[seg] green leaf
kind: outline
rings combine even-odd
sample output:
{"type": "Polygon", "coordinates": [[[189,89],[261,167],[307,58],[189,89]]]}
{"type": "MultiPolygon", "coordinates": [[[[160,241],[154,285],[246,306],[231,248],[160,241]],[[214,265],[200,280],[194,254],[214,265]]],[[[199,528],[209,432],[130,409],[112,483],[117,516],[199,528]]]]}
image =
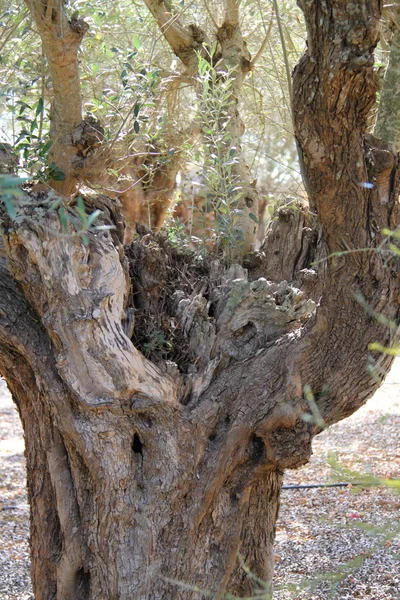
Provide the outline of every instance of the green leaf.
{"type": "Polygon", "coordinates": [[[400,257],[400,248],[399,248],[395,245],[394,244],[390,244],[389,246],[389,250],[395,255],[400,257]]]}
{"type": "Polygon", "coordinates": [[[43,99],[44,98],[40,97],[37,104],[36,111],[36,116],[38,116],[43,110],[44,102],[43,104],[43,99]]]}
{"type": "Polygon", "coordinates": [[[50,208],[51,212],[53,210],[56,210],[61,206],[62,202],[62,198],[59,198],[53,202],[50,208]]]}
{"type": "Polygon", "coordinates": [[[255,214],[251,213],[249,213],[249,218],[254,221],[254,222],[258,224],[259,221],[255,214]]]}
{"type": "Polygon", "coordinates": [[[101,211],[97,209],[92,213],[91,213],[87,219],[87,228],[88,228],[94,223],[97,218],[101,213],[101,211]]]}
{"type": "Polygon", "coordinates": [[[79,215],[81,219],[82,225],[82,227],[86,229],[87,227],[88,217],[87,217],[85,205],[83,200],[81,196],[78,196],[77,201],[76,211],[79,215]]]}
{"type": "Polygon", "coordinates": [[[0,193],[12,193],[15,195],[21,195],[24,193],[17,187],[29,179],[27,178],[23,178],[14,176],[6,175],[0,175],[0,193]]]}
{"type": "Polygon", "coordinates": [[[49,166],[48,173],[48,178],[52,179],[56,181],[64,181],[65,179],[65,174],[57,167],[55,163],[53,163],[49,166]]]}
{"type": "Polygon", "coordinates": [[[138,121],[135,120],[134,123],[134,129],[135,133],[137,133],[138,134],[140,130],[140,126],[138,121]]]}
{"type": "Polygon", "coordinates": [[[371,351],[377,351],[387,355],[396,356],[400,356],[400,348],[399,346],[389,347],[385,347],[379,343],[375,342],[374,343],[370,343],[368,347],[371,351]]]}
{"type": "Polygon", "coordinates": [[[58,181],[64,181],[65,179],[65,174],[59,170],[57,170],[52,177],[53,180],[58,181]]]}
{"type": "Polygon", "coordinates": [[[16,211],[15,207],[13,203],[9,197],[5,195],[2,199],[3,202],[5,206],[7,212],[10,218],[13,219],[16,217],[16,211]]]}
{"type": "Polygon", "coordinates": [[[63,206],[61,206],[58,211],[60,221],[62,228],[64,232],[67,232],[68,228],[68,220],[66,212],[63,206]]]}
{"type": "Polygon", "coordinates": [[[43,156],[47,154],[51,147],[53,143],[53,141],[52,140],[48,140],[45,144],[43,144],[39,152],[40,156],[43,156]]]}
{"type": "Polygon", "coordinates": [[[141,44],[139,36],[137,34],[133,34],[132,38],[132,42],[135,48],[138,50],[141,48],[141,44]]]}

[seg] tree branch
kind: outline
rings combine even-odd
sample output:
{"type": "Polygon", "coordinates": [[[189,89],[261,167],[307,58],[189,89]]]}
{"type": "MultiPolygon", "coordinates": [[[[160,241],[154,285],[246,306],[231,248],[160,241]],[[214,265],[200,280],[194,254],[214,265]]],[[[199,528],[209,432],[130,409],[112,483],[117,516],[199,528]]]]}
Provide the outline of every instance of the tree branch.
{"type": "Polygon", "coordinates": [[[225,8],[224,23],[232,27],[236,27],[239,26],[240,8],[241,0],[226,0],[225,4],[225,8]]]}
{"type": "Polygon", "coordinates": [[[253,69],[256,63],[262,54],[268,41],[272,27],[273,23],[273,22],[272,18],[269,24],[264,38],[262,42],[260,47],[251,61],[251,67],[249,68],[253,69]]]}
{"type": "Polygon", "coordinates": [[[53,98],[51,112],[51,126],[50,133],[53,143],[49,154],[50,160],[64,175],[64,180],[54,179],[51,183],[52,187],[64,195],[68,195],[75,189],[76,179],[72,172],[72,163],[78,152],[77,148],[72,143],[72,133],[82,120],[82,104],[77,54],[82,39],[88,29],[88,25],[81,19],[73,19],[69,21],[64,11],[64,3],[53,0],[25,0],[35,22],[42,40],[44,52],[48,61],[53,88],[53,98]]]}
{"type": "Polygon", "coordinates": [[[293,86],[293,106],[295,126],[295,134],[301,150],[310,194],[310,204],[319,214],[331,253],[344,248],[344,238],[354,248],[366,247],[368,234],[365,219],[369,195],[365,185],[370,181],[364,157],[364,135],[367,125],[367,116],[375,101],[377,82],[374,70],[374,49],[378,41],[380,13],[379,0],[361,0],[354,11],[351,2],[330,1],[325,4],[300,0],[299,4],[303,10],[307,22],[308,40],[308,49],[294,71],[293,86]]]}
{"type": "Polygon", "coordinates": [[[40,214],[37,222],[32,215],[18,228],[18,232],[8,232],[6,239],[7,249],[13,274],[20,284],[26,296],[45,326],[50,338],[57,349],[57,368],[63,380],[84,405],[94,407],[118,405],[122,398],[132,399],[136,396],[157,403],[177,404],[176,380],[163,373],[152,363],[144,358],[125,335],[122,323],[125,317],[124,309],[128,290],[128,278],[108,231],[91,236],[90,246],[84,246],[78,235],[62,233],[57,218],[50,218],[46,228],[39,224],[40,214]]]}
{"type": "MultiPolygon", "coordinates": [[[[374,50],[379,38],[381,3],[377,0],[360,0],[356,5],[349,1],[332,0],[323,3],[298,0],[306,19],[308,49],[295,69],[293,78],[295,134],[302,153],[310,194],[310,204],[321,222],[321,242],[326,243],[328,257],[323,278],[323,296],[316,314],[316,322],[305,338],[303,351],[295,368],[304,384],[308,384],[316,395],[321,413],[327,422],[334,422],[352,413],[370,396],[375,385],[365,366],[369,343],[380,339],[390,346],[392,334],[370,315],[375,314],[397,321],[400,315],[397,297],[399,289],[398,267],[389,263],[395,258],[381,252],[384,228],[395,228],[399,223],[399,160],[387,144],[366,135],[368,115],[375,101],[377,80],[374,70],[374,50]],[[344,390],[343,381],[352,381],[344,390]],[[363,298],[363,307],[356,298],[363,298]],[[336,317],[340,305],[340,320],[336,317]],[[370,248],[371,252],[358,252],[370,248]]],[[[392,360],[384,356],[379,358],[385,372],[392,360]]]]}
{"type": "Polygon", "coordinates": [[[164,0],[145,0],[146,5],[157,22],[161,32],[175,54],[182,62],[186,67],[189,73],[194,74],[197,70],[197,62],[196,49],[200,47],[205,40],[204,33],[197,26],[193,25],[186,27],[180,23],[179,15],[175,15],[170,12],[164,0]]]}

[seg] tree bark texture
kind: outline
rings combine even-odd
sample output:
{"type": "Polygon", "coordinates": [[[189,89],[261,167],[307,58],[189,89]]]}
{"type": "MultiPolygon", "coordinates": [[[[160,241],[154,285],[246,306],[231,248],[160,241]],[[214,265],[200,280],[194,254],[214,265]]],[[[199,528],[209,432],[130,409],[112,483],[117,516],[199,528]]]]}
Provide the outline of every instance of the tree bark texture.
{"type": "Polygon", "coordinates": [[[25,0],[42,40],[43,49],[47,59],[52,85],[52,99],[50,121],[50,136],[53,142],[49,153],[50,175],[50,185],[59,193],[68,196],[74,191],[80,174],[82,159],[88,152],[91,146],[98,144],[101,140],[101,133],[89,122],[82,122],[82,104],[78,63],[78,49],[89,26],[82,19],[67,19],[63,3],[55,0],[25,0]],[[89,128],[91,135],[87,135],[89,128]]]}
{"type": "MultiPolygon", "coordinates": [[[[399,226],[399,157],[374,137],[365,135],[366,120],[376,92],[372,54],[378,38],[380,4],[377,0],[301,2],[308,27],[308,49],[294,73],[294,106],[297,134],[312,195],[308,212],[298,207],[282,209],[270,228],[261,253],[248,255],[242,264],[227,265],[221,258],[198,260],[168,247],[161,237],[142,232],[141,239],[124,248],[117,208],[102,203],[104,222],[119,225],[115,230],[90,233],[87,246],[73,230],[63,233],[45,194],[33,196],[29,205],[22,206],[15,221],[3,216],[5,254],[0,252],[0,368],[19,408],[25,431],[31,513],[32,576],[35,600],[140,600],[222,598],[226,592],[249,597],[260,584],[247,576],[243,564],[270,589],[273,569],[273,542],[283,470],[303,465],[310,458],[312,437],[321,431],[320,423],[303,417],[311,411],[304,387],[309,386],[324,423],[332,424],[357,410],[380,385],[367,369],[370,342],[391,343],[394,332],[376,314],[398,323],[400,286],[396,261],[384,248],[382,230],[399,226]]],[[[376,355],[377,368],[386,374],[392,357],[376,355]]]]}

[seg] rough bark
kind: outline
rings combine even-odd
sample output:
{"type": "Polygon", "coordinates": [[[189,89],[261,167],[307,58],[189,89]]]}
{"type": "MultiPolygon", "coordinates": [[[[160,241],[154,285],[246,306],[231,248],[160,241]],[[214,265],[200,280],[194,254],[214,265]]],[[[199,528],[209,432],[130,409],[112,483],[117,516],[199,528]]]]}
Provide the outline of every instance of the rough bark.
{"type": "Polygon", "coordinates": [[[74,191],[78,177],[74,163],[80,155],[78,147],[79,139],[73,139],[82,120],[82,106],[78,62],[78,50],[82,39],[88,29],[88,25],[81,19],[68,20],[64,10],[64,3],[53,0],[25,0],[42,40],[44,52],[48,61],[49,71],[52,83],[53,98],[51,108],[51,120],[50,135],[53,143],[49,153],[49,163],[52,167],[51,174],[56,170],[62,173],[65,178],[61,180],[59,175],[50,178],[49,184],[61,194],[68,196],[74,191]]]}
{"type": "MultiPolygon", "coordinates": [[[[66,236],[49,208],[52,201],[42,195],[21,207],[17,220],[3,219],[5,249],[9,261],[0,260],[0,367],[18,404],[25,430],[28,464],[28,485],[31,508],[33,584],[36,600],[141,600],[222,598],[225,592],[249,596],[255,588],[238,561],[238,552],[255,576],[272,585],[272,549],[282,471],[304,464],[310,457],[312,439],[321,425],[303,417],[310,410],[303,387],[310,386],[324,422],[332,424],[359,408],[380,384],[367,370],[368,343],[390,344],[394,332],[375,318],[375,312],[398,322],[400,285],[396,261],[382,249],[382,228],[399,226],[399,158],[373,137],[365,138],[366,118],[374,100],[373,48],[377,42],[380,4],[377,0],[317,2],[303,0],[302,5],[308,27],[308,50],[293,74],[296,131],[312,196],[310,213],[286,209],[270,228],[262,253],[227,269],[222,260],[198,260],[169,248],[161,238],[147,234],[124,251],[121,231],[90,233],[87,247],[72,230],[66,236]],[[170,338],[148,338],[148,358],[143,344],[133,344],[135,332],[153,320],[170,338]],[[309,261],[325,257],[315,266],[309,261]]],[[[120,222],[115,208],[102,204],[104,221],[120,222]]],[[[393,359],[376,355],[378,367],[385,373],[393,359]]]]}

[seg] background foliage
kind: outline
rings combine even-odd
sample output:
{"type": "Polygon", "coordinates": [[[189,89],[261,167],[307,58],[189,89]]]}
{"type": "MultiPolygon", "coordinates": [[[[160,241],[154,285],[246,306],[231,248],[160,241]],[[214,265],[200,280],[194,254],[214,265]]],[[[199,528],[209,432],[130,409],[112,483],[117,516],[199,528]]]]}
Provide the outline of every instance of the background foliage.
{"type": "MultiPolygon", "coordinates": [[[[204,163],[206,159],[199,136],[190,134],[190,127],[195,130],[201,105],[196,99],[193,89],[182,74],[181,66],[164,39],[143,2],[123,0],[106,6],[99,0],[72,0],[67,8],[70,17],[83,17],[90,27],[80,49],[81,80],[85,111],[101,121],[114,162],[107,167],[107,185],[117,191],[134,183],[129,176],[121,172],[131,159],[145,154],[146,184],[151,185],[153,171],[169,161],[177,152],[181,152],[180,172],[181,186],[176,198],[189,201],[204,188],[204,163]]],[[[246,128],[243,143],[245,157],[264,199],[272,206],[288,195],[298,199],[303,195],[292,130],[287,72],[293,67],[304,48],[304,32],[299,10],[292,0],[279,3],[280,34],[274,2],[265,0],[244,3],[241,10],[241,26],[251,54],[257,60],[245,83],[239,109],[246,128]],[[282,38],[285,46],[285,55],[282,50],[282,38]]],[[[48,137],[51,86],[40,40],[23,1],[1,0],[0,83],[0,142],[10,143],[18,152],[22,173],[41,179],[54,175],[54,167],[46,162],[50,144],[48,137]]],[[[212,33],[222,21],[222,3],[197,2],[182,0],[173,6],[185,24],[195,24],[204,31],[212,33]]]]}

